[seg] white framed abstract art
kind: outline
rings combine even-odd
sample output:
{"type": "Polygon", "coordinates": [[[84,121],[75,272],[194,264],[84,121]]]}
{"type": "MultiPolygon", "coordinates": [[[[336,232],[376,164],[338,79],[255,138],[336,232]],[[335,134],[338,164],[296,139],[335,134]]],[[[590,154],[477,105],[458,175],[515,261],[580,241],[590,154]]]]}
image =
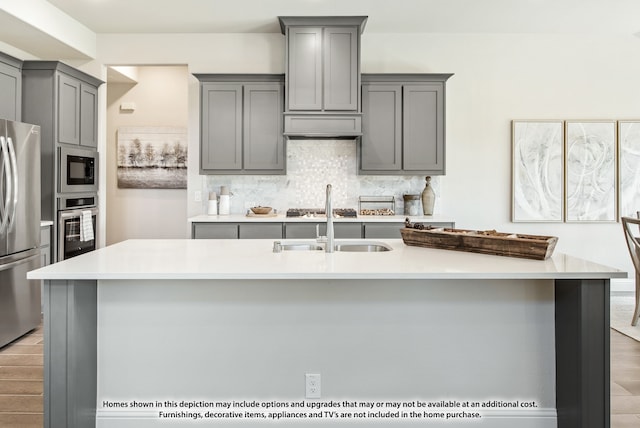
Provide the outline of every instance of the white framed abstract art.
{"type": "Polygon", "coordinates": [[[618,121],[619,161],[619,195],[620,199],[619,204],[619,216],[636,217],[638,211],[640,211],[640,120],[633,121],[618,121]]]}
{"type": "Polygon", "coordinates": [[[563,176],[564,164],[563,156],[564,138],[564,128],[562,120],[512,120],[512,153],[513,157],[512,168],[512,222],[562,222],[564,194],[563,176]]]}
{"type": "Polygon", "coordinates": [[[616,121],[610,120],[592,120],[587,121],[565,121],[566,142],[565,151],[566,172],[565,191],[566,198],[565,207],[565,218],[567,222],[617,222],[617,186],[616,121]]]}

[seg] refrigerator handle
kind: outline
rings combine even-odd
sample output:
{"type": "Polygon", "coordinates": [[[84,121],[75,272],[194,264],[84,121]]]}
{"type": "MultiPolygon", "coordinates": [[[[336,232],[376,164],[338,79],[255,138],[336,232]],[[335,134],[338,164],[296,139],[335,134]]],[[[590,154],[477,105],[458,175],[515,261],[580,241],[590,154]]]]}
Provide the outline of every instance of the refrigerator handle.
{"type": "Polygon", "coordinates": [[[8,211],[11,200],[11,182],[9,158],[8,153],[7,142],[4,136],[0,136],[0,155],[2,155],[4,167],[3,166],[4,173],[6,177],[7,186],[4,200],[4,204],[1,208],[0,213],[0,235],[4,235],[7,230],[8,215],[8,211]]]}
{"type": "Polygon", "coordinates": [[[11,137],[7,137],[8,145],[8,149],[10,156],[11,166],[12,186],[13,200],[11,206],[11,210],[8,216],[9,218],[9,223],[7,228],[8,232],[13,230],[15,221],[17,204],[18,204],[19,185],[18,180],[17,159],[15,149],[11,137]]]}

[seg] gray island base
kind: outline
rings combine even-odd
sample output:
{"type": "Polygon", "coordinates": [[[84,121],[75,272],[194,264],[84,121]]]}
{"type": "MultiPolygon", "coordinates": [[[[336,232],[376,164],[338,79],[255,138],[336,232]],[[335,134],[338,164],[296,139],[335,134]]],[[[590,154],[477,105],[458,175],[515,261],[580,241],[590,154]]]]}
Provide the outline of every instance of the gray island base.
{"type": "Polygon", "coordinates": [[[45,280],[45,427],[63,427],[250,426],[382,426],[513,427],[609,427],[609,278],[626,277],[624,272],[557,253],[546,262],[410,247],[397,240],[386,241],[394,250],[376,254],[304,252],[270,253],[271,241],[258,240],[132,240],[28,273],[30,278],[45,280]],[[320,374],[319,398],[306,398],[305,378],[309,374],[320,374]]]}

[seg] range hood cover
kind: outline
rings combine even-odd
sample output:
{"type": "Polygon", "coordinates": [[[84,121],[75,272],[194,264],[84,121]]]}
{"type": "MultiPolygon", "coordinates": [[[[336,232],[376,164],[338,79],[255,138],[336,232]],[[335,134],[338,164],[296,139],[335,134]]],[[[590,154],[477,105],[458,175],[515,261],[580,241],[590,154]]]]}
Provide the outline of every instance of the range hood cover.
{"type": "Polygon", "coordinates": [[[326,138],[341,139],[345,138],[350,139],[356,138],[362,135],[361,126],[361,114],[356,112],[350,113],[332,113],[332,114],[309,112],[284,113],[284,135],[289,138],[326,138]]]}

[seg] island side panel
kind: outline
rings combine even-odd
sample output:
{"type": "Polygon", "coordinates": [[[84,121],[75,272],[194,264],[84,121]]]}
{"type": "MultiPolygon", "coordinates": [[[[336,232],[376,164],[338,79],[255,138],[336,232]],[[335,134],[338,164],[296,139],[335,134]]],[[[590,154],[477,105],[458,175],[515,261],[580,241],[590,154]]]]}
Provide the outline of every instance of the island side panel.
{"type": "Polygon", "coordinates": [[[610,428],[610,279],[574,280],[556,280],[555,294],[556,298],[556,378],[558,421],[558,428],[610,428]]]}
{"type": "MultiPolygon", "coordinates": [[[[108,428],[165,426],[168,420],[157,420],[158,409],[116,407],[121,403],[195,399],[216,400],[304,400],[304,373],[322,374],[322,400],[397,399],[534,400],[539,407],[509,414],[510,409],[489,409],[492,427],[556,428],[555,398],[554,280],[289,280],[137,281],[100,281],[98,294],[99,314],[99,366],[98,403],[113,402],[113,406],[98,408],[98,426],[108,428]]],[[[322,427],[354,426],[354,422],[322,421],[322,427]]],[[[193,420],[171,420],[172,426],[193,426],[193,420]]],[[[250,426],[273,426],[273,422],[254,422],[250,426]]],[[[462,421],[460,426],[469,426],[469,421],[462,421]]],[[[449,427],[459,426],[449,421],[449,427]]]]}
{"type": "Polygon", "coordinates": [[[96,421],[97,337],[97,281],[47,280],[44,287],[44,416],[45,428],[94,428],[96,421]]]}

